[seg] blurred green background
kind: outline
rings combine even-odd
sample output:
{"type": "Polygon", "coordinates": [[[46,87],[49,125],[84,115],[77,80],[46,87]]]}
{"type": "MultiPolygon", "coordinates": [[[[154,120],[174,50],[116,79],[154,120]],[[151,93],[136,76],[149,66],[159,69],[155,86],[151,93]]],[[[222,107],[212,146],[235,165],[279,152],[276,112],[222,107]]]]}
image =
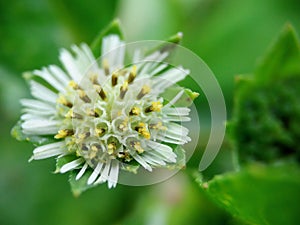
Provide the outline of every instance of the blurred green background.
{"type": "MultiPolygon", "coordinates": [[[[49,1],[22,0],[0,1],[0,113],[1,117],[0,154],[0,225],[21,224],[54,224],[58,225],[67,224],[79,225],[100,224],[152,224],[159,225],[170,224],[174,225],[185,224],[244,224],[230,216],[209,200],[189,175],[189,171],[197,167],[200,159],[200,152],[193,157],[186,173],[180,173],[168,181],[161,184],[147,187],[130,187],[119,185],[115,190],[109,190],[103,185],[88,191],[78,198],[74,198],[70,191],[66,175],[53,175],[54,160],[49,160],[27,163],[33,148],[32,144],[16,142],[10,135],[10,130],[20,115],[19,99],[29,96],[28,89],[21,76],[22,72],[58,62],[59,49],[63,47],[67,48],[73,43],[85,42],[90,43],[100,30],[116,17],[120,17],[127,41],[151,39],[162,40],[179,31],[184,33],[183,45],[199,55],[215,73],[224,93],[229,117],[231,116],[234,86],[234,76],[253,71],[256,62],[286,22],[290,22],[300,31],[300,2],[295,0],[164,0],[116,0],[105,1],[55,0],[49,1]]],[[[227,169],[231,163],[227,152],[223,149],[207,173],[210,177],[227,169]]]]}

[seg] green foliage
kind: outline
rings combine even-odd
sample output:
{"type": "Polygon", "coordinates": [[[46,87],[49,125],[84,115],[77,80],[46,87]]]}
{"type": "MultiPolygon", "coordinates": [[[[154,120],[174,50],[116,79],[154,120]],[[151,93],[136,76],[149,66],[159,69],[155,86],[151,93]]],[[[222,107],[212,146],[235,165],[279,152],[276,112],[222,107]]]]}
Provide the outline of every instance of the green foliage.
{"type": "Polygon", "coordinates": [[[258,85],[251,81],[238,92],[235,111],[235,117],[232,126],[233,135],[241,161],[257,160],[270,162],[276,160],[292,156],[298,160],[300,159],[300,149],[298,141],[300,140],[299,123],[300,125],[300,91],[299,87],[300,77],[296,78],[283,80],[280,82],[274,82],[270,85],[264,86],[258,85]]]}
{"type": "Polygon", "coordinates": [[[209,182],[201,184],[211,199],[236,217],[250,224],[274,225],[287,224],[297,224],[299,219],[299,212],[298,203],[300,199],[299,191],[300,185],[300,168],[296,161],[300,159],[300,150],[299,146],[300,134],[299,130],[300,120],[300,91],[299,87],[300,79],[300,53],[299,42],[292,27],[287,25],[277,40],[260,63],[253,75],[237,77],[237,89],[235,95],[235,101],[233,117],[229,124],[229,132],[234,143],[242,166],[240,171],[217,176],[209,182]],[[257,164],[256,160],[267,164],[257,164]]]}
{"type": "Polygon", "coordinates": [[[235,107],[232,121],[230,123],[230,131],[239,153],[240,161],[256,160],[270,162],[284,158],[291,157],[300,160],[300,149],[299,145],[300,135],[299,129],[300,121],[300,91],[299,87],[300,79],[300,52],[299,43],[291,26],[287,25],[278,39],[261,62],[256,71],[253,77],[242,77],[238,78],[238,82],[235,99],[235,107]]]}
{"type": "Polygon", "coordinates": [[[120,26],[120,22],[118,19],[114,19],[106,28],[104,28],[94,40],[91,45],[91,48],[96,58],[101,56],[101,51],[102,41],[103,37],[104,37],[111,34],[115,34],[119,36],[122,41],[124,38],[124,36],[122,30],[120,26]]]}
{"type": "Polygon", "coordinates": [[[91,170],[87,170],[79,180],[76,180],[76,175],[79,173],[76,171],[71,171],[69,177],[69,181],[71,188],[71,190],[74,196],[77,197],[83,192],[90,188],[94,186],[95,185],[88,185],[87,182],[92,172],[91,170]]]}
{"type": "Polygon", "coordinates": [[[271,47],[265,56],[260,62],[255,72],[255,78],[258,83],[263,83],[267,85],[274,81],[278,81],[286,78],[291,76],[295,76],[300,77],[300,48],[299,41],[293,27],[289,24],[287,24],[279,36],[275,43],[271,47]]]}
{"type": "Polygon", "coordinates": [[[268,166],[260,164],[253,164],[244,168],[238,172],[233,172],[215,177],[214,179],[206,183],[201,183],[202,188],[211,198],[215,202],[228,211],[234,216],[243,220],[250,224],[269,225],[298,224],[299,220],[299,205],[300,197],[299,193],[300,185],[300,170],[298,166],[294,164],[276,165],[268,166]]]}

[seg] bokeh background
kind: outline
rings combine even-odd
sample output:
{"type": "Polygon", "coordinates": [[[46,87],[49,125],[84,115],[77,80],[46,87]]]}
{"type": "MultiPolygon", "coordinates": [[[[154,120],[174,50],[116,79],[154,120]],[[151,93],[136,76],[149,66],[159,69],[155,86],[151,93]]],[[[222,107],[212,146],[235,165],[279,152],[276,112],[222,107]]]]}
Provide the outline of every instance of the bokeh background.
{"type": "MultiPolygon", "coordinates": [[[[213,224],[244,224],[229,215],[212,202],[199,188],[190,174],[192,170],[197,168],[202,151],[197,151],[189,163],[186,171],[161,184],[147,187],[130,187],[119,185],[115,190],[109,190],[103,185],[88,191],[78,198],[72,197],[66,175],[53,175],[54,160],[49,160],[27,163],[33,148],[30,143],[19,143],[10,136],[10,130],[20,115],[19,98],[29,97],[28,89],[21,76],[22,72],[58,62],[59,49],[63,47],[68,48],[72,43],[91,42],[98,32],[114,18],[120,17],[127,41],[147,40],[151,39],[162,40],[179,31],[185,33],[182,45],[190,49],[202,58],[210,67],[221,85],[225,98],[229,118],[231,114],[234,89],[234,75],[252,72],[257,61],[286,22],[290,22],[300,31],[300,2],[296,0],[180,0],[109,0],[105,1],[93,0],[88,1],[74,0],[48,0],[43,1],[29,0],[16,0],[8,1],[0,0],[0,145],[0,225],[29,224],[33,225],[70,224],[76,225],[103,224],[144,224],[148,225],[213,224]]],[[[225,146],[218,156],[214,164],[206,172],[207,178],[230,168],[232,163],[225,146]]]]}

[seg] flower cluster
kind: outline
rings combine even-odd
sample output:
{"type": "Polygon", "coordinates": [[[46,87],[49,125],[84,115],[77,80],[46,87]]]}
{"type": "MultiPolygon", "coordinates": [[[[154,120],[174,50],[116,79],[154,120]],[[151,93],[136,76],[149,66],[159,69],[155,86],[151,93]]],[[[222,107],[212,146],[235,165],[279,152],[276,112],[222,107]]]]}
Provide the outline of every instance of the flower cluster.
{"type": "Polygon", "coordinates": [[[96,60],[90,48],[85,43],[78,46],[72,46],[72,52],[63,49],[60,54],[60,60],[64,68],[53,65],[32,72],[32,78],[29,82],[33,99],[22,99],[21,103],[24,108],[24,113],[21,117],[21,124],[22,132],[27,135],[54,137],[52,142],[35,148],[31,160],[38,160],[53,157],[60,159],[70,156],[59,168],[57,172],[64,173],[70,171],[77,171],[76,179],[79,179],[90,170],[87,185],[92,185],[107,182],[109,188],[116,186],[120,169],[132,171],[132,165],[139,165],[149,171],[156,167],[166,167],[175,163],[177,157],[174,151],[174,146],[184,144],[191,140],[188,136],[188,129],[182,126],[180,122],[191,120],[188,116],[190,109],[186,107],[175,107],[174,104],[182,97],[184,90],[180,91],[171,99],[164,99],[162,95],[166,90],[187,76],[189,71],[182,68],[170,68],[168,64],[161,62],[170,54],[166,51],[156,51],[145,56],[137,49],[130,65],[124,65],[126,47],[124,42],[116,35],[107,35],[102,42],[102,56],[100,60],[96,60]]]}

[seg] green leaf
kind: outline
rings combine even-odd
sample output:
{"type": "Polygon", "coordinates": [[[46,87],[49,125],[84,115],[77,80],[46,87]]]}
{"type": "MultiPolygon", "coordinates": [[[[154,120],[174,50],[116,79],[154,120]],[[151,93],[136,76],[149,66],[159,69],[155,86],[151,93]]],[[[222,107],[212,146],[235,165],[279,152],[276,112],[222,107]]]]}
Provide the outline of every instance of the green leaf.
{"type": "Polygon", "coordinates": [[[269,225],[298,224],[299,220],[299,207],[300,197],[299,193],[300,187],[300,168],[294,164],[286,164],[265,166],[261,164],[252,164],[244,168],[239,172],[234,172],[218,176],[206,183],[201,183],[201,187],[214,201],[233,215],[251,224],[269,225]]]}
{"type": "Polygon", "coordinates": [[[88,185],[87,182],[92,172],[91,170],[87,170],[79,180],[76,180],[76,177],[78,172],[76,171],[72,171],[70,172],[69,181],[71,188],[71,190],[74,196],[77,197],[83,192],[90,188],[94,187],[96,185],[88,185]]]}
{"type": "Polygon", "coordinates": [[[183,35],[181,32],[179,32],[174,35],[166,39],[163,43],[159,44],[156,46],[146,51],[145,55],[149,55],[157,51],[164,52],[168,52],[170,53],[168,57],[166,58],[170,58],[171,57],[171,53],[175,50],[176,46],[181,42],[183,35]]]}
{"type": "Polygon", "coordinates": [[[239,155],[240,162],[247,162],[255,160],[269,163],[286,158],[292,157],[300,162],[300,147],[298,141],[300,137],[298,126],[300,122],[300,101],[299,97],[300,91],[299,87],[300,77],[300,50],[299,43],[293,28],[289,25],[287,25],[266,55],[254,74],[254,76],[239,76],[236,78],[237,84],[237,89],[235,93],[233,116],[230,122],[228,132],[231,136],[239,155]]]}
{"type": "Polygon", "coordinates": [[[94,40],[91,45],[91,48],[93,52],[96,57],[98,56],[99,57],[101,56],[101,52],[100,50],[102,45],[102,41],[103,37],[104,37],[111,34],[115,34],[119,36],[122,41],[124,38],[124,36],[121,27],[120,22],[118,19],[114,19],[106,28],[102,30],[99,34],[94,40]]]}
{"type": "Polygon", "coordinates": [[[273,79],[277,79],[281,77],[289,77],[295,75],[300,74],[300,48],[298,39],[293,27],[289,24],[285,26],[285,27],[280,35],[276,41],[271,47],[264,58],[261,61],[255,73],[257,80],[264,83],[265,82],[272,81],[273,79]]]}
{"type": "Polygon", "coordinates": [[[11,133],[12,136],[19,141],[27,141],[39,146],[42,145],[50,143],[55,141],[55,139],[51,136],[42,136],[28,135],[23,133],[21,125],[21,121],[18,121],[16,125],[12,128],[11,133]]]}
{"type": "Polygon", "coordinates": [[[174,35],[168,38],[166,41],[169,42],[176,44],[180,44],[180,41],[181,43],[183,37],[183,33],[181,32],[179,32],[174,35]]]}
{"type": "Polygon", "coordinates": [[[173,86],[169,88],[162,94],[160,95],[168,102],[169,102],[178,94],[183,90],[184,92],[174,105],[176,107],[189,107],[193,102],[199,95],[199,93],[195,92],[192,91],[192,90],[178,86],[173,86]]]}

